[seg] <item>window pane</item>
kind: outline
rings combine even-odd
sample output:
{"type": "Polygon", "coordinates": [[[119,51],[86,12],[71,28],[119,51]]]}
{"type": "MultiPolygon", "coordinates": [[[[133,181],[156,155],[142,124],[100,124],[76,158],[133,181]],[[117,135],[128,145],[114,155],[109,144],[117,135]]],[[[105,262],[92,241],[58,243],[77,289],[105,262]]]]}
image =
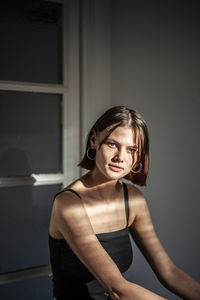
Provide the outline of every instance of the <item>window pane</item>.
{"type": "Polygon", "coordinates": [[[0,80],[10,80],[45,83],[61,83],[61,4],[44,1],[0,1],[0,35],[1,39],[0,56],[0,80]]]}
{"type": "Polygon", "coordinates": [[[52,292],[52,279],[48,277],[41,277],[39,278],[34,278],[34,279],[17,282],[12,283],[0,286],[0,291],[1,299],[6,300],[12,300],[16,299],[23,300],[51,300],[53,299],[52,292]]]}
{"type": "Polygon", "coordinates": [[[22,176],[29,175],[33,173],[55,173],[61,171],[61,97],[58,95],[54,95],[35,93],[14,92],[0,91],[0,172],[0,176],[22,176]]]}
{"type": "Polygon", "coordinates": [[[49,264],[48,235],[48,231],[50,215],[53,202],[54,195],[61,189],[61,185],[54,185],[50,186],[42,186],[32,187],[28,186],[24,187],[2,188],[0,190],[0,224],[1,232],[0,237],[1,241],[0,254],[1,259],[0,270],[1,273],[42,265],[49,264]]]}

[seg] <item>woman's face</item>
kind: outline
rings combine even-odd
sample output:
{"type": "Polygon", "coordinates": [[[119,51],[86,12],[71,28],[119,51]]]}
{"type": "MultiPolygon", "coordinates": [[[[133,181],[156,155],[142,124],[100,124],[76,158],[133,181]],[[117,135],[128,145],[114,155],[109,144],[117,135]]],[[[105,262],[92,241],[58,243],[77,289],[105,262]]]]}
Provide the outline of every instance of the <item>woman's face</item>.
{"type": "Polygon", "coordinates": [[[128,174],[131,170],[133,165],[136,161],[138,148],[136,142],[136,135],[134,129],[127,126],[120,126],[113,130],[113,131],[106,139],[102,145],[100,144],[105,138],[108,133],[108,129],[111,129],[111,126],[93,137],[93,143],[91,138],[91,144],[92,148],[96,149],[95,170],[98,171],[108,179],[118,179],[123,177],[128,174]]]}

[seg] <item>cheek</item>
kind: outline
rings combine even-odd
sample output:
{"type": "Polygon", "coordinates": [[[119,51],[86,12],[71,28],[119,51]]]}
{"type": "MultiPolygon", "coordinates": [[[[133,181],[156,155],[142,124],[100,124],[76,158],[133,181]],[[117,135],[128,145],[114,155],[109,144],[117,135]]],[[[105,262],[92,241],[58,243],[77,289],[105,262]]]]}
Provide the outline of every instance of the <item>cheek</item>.
{"type": "Polygon", "coordinates": [[[107,154],[106,151],[105,151],[101,148],[97,151],[96,156],[96,161],[99,162],[97,161],[101,161],[105,162],[107,158],[107,154]]]}
{"type": "Polygon", "coordinates": [[[127,162],[128,167],[132,168],[132,167],[136,161],[137,160],[136,155],[128,155],[127,158],[126,162],[127,162]]]}
{"type": "Polygon", "coordinates": [[[134,162],[134,157],[129,157],[127,164],[128,164],[130,168],[133,166],[134,162]]]}
{"type": "Polygon", "coordinates": [[[106,145],[102,145],[97,154],[97,156],[98,154],[100,158],[101,157],[106,160],[107,159],[111,158],[116,155],[116,151],[113,149],[108,148],[110,147],[106,147],[106,145]]]}
{"type": "Polygon", "coordinates": [[[112,160],[114,156],[115,158],[116,152],[116,151],[112,149],[106,148],[102,148],[101,150],[100,148],[96,155],[96,163],[99,167],[101,163],[102,164],[106,164],[111,162],[112,160]]]}

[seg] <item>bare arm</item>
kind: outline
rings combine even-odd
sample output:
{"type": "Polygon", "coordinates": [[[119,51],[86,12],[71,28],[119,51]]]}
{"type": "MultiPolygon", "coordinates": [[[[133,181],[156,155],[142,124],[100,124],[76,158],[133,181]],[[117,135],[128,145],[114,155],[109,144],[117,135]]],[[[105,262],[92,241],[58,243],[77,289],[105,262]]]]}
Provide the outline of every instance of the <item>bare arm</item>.
{"type": "Polygon", "coordinates": [[[156,234],[153,226],[148,208],[145,200],[142,194],[137,190],[137,195],[134,201],[137,201],[136,210],[136,215],[133,223],[131,227],[131,233],[133,238],[143,254],[154,271],[158,278],[164,286],[181,298],[187,300],[200,300],[200,285],[197,281],[177,267],[174,264],[168,256],[166,252],[160,242],[156,234]]]}
{"type": "Polygon", "coordinates": [[[55,199],[53,212],[55,223],[57,224],[57,228],[66,240],[74,252],[82,262],[103,286],[107,292],[111,295],[112,299],[121,300],[162,300],[163,298],[145,289],[138,285],[131,283],[124,279],[116,265],[101,245],[98,240],[93,230],[87,214],[84,208],[82,201],[77,197],[66,191],[65,193],[61,194],[55,199]]]}

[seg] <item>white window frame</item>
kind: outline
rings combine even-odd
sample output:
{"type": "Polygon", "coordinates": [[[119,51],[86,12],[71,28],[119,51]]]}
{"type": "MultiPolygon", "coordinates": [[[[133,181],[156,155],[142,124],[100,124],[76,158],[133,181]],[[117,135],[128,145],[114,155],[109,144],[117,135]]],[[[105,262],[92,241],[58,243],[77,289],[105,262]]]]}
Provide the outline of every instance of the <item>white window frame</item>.
{"type": "MultiPolygon", "coordinates": [[[[80,175],[80,171],[78,167],[76,167],[80,159],[80,75],[80,4],[79,0],[47,0],[48,2],[62,3],[63,33],[62,52],[63,84],[45,84],[28,82],[8,81],[0,80],[0,90],[28,92],[36,92],[54,94],[58,94],[62,96],[62,125],[63,130],[62,135],[62,173],[48,174],[32,174],[29,176],[5,177],[0,177],[0,187],[12,187],[22,185],[31,185],[35,186],[40,185],[46,185],[61,184],[65,186],[74,180],[80,175]]],[[[51,276],[51,270],[50,266],[37,266],[39,267],[30,268],[15,272],[0,274],[0,285],[11,282],[43,276],[51,276]]]]}

